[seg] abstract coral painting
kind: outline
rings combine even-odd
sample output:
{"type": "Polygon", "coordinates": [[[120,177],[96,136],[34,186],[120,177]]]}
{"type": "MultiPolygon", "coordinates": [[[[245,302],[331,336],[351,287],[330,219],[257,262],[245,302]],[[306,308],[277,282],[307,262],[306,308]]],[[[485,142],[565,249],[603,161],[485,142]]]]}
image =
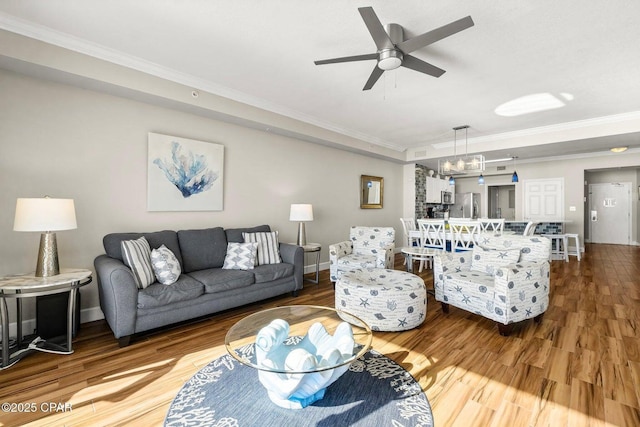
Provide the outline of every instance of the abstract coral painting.
{"type": "Polygon", "coordinates": [[[147,207],[149,211],[219,211],[223,209],[223,181],[224,145],[153,133],[148,134],[148,192],[147,207]]]}

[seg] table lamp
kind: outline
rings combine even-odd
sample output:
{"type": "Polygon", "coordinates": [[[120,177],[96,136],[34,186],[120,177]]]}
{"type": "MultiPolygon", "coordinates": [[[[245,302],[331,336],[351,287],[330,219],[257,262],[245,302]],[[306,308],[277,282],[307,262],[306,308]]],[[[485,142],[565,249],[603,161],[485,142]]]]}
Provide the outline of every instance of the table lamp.
{"type": "Polygon", "coordinates": [[[313,209],[311,204],[292,204],[290,211],[290,221],[299,221],[298,233],[297,238],[297,245],[302,246],[307,244],[306,240],[305,221],[313,221],[313,209]]]}
{"type": "Polygon", "coordinates": [[[40,242],[35,277],[47,277],[59,275],[59,266],[55,231],[75,229],[77,226],[73,199],[57,199],[46,196],[42,198],[17,198],[14,225],[14,231],[42,232],[40,242]]]}

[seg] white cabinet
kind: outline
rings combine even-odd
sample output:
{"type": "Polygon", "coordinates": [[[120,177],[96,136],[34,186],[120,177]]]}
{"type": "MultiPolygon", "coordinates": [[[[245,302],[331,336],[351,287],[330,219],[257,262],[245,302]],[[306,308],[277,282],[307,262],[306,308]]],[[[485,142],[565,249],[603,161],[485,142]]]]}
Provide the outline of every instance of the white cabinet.
{"type": "Polygon", "coordinates": [[[455,186],[450,186],[447,180],[436,178],[430,177],[426,177],[426,196],[425,203],[433,203],[440,204],[442,200],[441,197],[441,192],[444,191],[451,192],[453,196],[455,193],[455,186]]]}
{"type": "Polygon", "coordinates": [[[425,198],[426,203],[440,203],[441,201],[440,179],[430,177],[426,177],[426,200],[425,198]]]}

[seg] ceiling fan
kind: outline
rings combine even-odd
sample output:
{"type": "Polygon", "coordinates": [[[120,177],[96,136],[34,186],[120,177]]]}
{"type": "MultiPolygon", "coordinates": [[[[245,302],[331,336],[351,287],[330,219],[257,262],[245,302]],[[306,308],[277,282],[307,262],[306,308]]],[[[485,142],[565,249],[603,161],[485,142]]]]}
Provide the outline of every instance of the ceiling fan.
{"type": "Polygon", "coordinates": [[[403,27],[398,24],[389,24],[383,26],[372,7],[363,7],[358,9],[377,47],[376,53],[313,61],[317,65],[377,59],[377,63],[363,89],[370,90],[385,71],[396,69],[401,66],[439,78],[445,71],[413,56],[409,55],[409,53],[445,38],[473,26],[474,22],[470,16],[460,19],[410,39],[405,40],[403,27]]]}

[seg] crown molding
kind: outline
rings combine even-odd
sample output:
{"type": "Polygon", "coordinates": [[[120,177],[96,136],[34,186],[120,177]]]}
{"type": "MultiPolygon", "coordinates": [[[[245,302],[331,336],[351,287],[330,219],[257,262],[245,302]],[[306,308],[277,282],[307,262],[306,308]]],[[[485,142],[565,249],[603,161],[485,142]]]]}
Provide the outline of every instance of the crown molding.
{"type": "MultiPolygon", "coordinates": [[[[636,120],[640,121],[640,111],[633,111],[619,114],[556,124],[551,125],[495,134],[469,138],[465,141],[469,145],[500,141],[514,139],[522,139],[527,137],[558,133],[597,126],[610,125],[636,120]]],[[[431,144],[432,148],[439,149],[451,148],[454,144],[454,140],[444,142],[431,144]]]]}

